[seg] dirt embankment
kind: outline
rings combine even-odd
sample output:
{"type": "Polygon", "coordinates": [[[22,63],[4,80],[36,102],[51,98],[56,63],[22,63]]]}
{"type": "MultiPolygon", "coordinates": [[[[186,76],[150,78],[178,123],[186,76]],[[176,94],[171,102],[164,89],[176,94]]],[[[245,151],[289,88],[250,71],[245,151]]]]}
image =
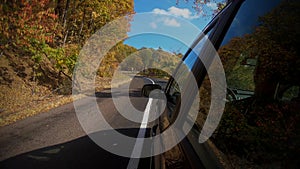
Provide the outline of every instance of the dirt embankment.
{"type": "MultiPolygon", "coordinates": [[[[63,77],[66,75],[60,74],[48,65],[52,65],[44,62],[39,65],[40,72],[42,72],[38,78],[35,73],[33,67],[33,63],[30,58],[16,56],[11,52],[2,52],[0,58],[0,127],[34,115],[38,113],[45,112],[50,109],[73,101],[73,98],[71,94],[71,81],[69,77],[63,77]]],[[[110,78],[97,78],[96,82],[98,91],[109,85],[110,81],[110,78]]],[[[76,97],[82,97],[81,95],[76,97]]]]}

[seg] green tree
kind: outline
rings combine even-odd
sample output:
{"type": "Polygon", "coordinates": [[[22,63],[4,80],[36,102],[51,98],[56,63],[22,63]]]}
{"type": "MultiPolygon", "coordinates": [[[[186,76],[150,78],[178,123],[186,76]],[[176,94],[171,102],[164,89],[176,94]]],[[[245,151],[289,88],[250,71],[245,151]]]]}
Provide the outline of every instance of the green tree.
{"type": "Polygon", "coordinates": [[[141,49],[139,52],[139,56],[140,56],[143,62],[144,68],[144,69],[148,69],[146,68],[149,67],[150,63],[150,60],[152,60],[152,51],[149,49],[141,49]]]}
{"type": "MultiPolygon", "coordinates": [[[[99,29],[107,23],[121,16],[133,13],[133,0],[123,0],[125,1],[109,0],[105,1],[99,0],[59,0],[55,1],[47,0],[40,1],[36,0],[10,1],[0,1],[0,45],[1,53],[13,52],[17,56],[22,58],[32,66],[33,70],[33,80],[40,80],[40,84],[44,84],[46,79],[52,79],[48,81],[53,88],[57,88],[62,81],[58,79],[71,79],[74,66],[80,49],[88,38],[99,29]]],[[[130,53],[129,48],[122,46],[120,42],[118,49],[108,55],[106,64],[111,65],[114,70],[116,64],[122,60],[124,56],[116,52],[130,53]]],[[[124,24],[120,34],[129,30],[129,25],[124,24]]],[[[131,18],[127,18],[129,23],[131,18]]]]}

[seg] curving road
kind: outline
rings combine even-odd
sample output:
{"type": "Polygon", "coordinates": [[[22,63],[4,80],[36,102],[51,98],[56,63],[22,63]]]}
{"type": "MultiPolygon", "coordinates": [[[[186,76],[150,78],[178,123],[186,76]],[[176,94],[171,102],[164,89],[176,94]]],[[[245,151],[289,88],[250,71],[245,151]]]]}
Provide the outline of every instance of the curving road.
{"type": "MultiPolygon", "coordinates": [[[[32,117],[23,120],[7,126],[0,128],[0,168],[50,168],[93,168],[98,166],[98,168],[127,168],[129,164],[139,168],[149,168],[152,164],[150,158],[144,158],[136,161],[131,159],[115,155],[110,153],[96,145],[84,132],[80,125],[75,112],[73,103],[70,103],[32,117]]],[[[111,90],[108,89],[97,93],[93,96],[89,96],[79,101],[81,107],[88,109],[90,106],[89,98],[96,97],[97,102],[99,107],[101,107],[101,112],[109,124],[120,132],[132,137],[137,137],[139,133],[141,124],[130,121],[123,117],[116,109],[112,100],[111,90]]],[[[140,91],[144,84],[153,83],[149,79],[142,77],[135,77],[130,84],[129,94],[131,102],[137,110],[144,111],[148,102],[147,98],[141,97],[140,91]]],[[[156,81],[162,85],[166,84],[162,81],[156,81]]],[[[118,96],[123,97],[124,93],[120,92],[118,96]]],[[[144,135],[150,135],[148,129],[144,135]]],[[[112,143],[113,146],[118,143],[112,143]]],[[[150,123],[147,128],[151,127],[150,123]]]]}

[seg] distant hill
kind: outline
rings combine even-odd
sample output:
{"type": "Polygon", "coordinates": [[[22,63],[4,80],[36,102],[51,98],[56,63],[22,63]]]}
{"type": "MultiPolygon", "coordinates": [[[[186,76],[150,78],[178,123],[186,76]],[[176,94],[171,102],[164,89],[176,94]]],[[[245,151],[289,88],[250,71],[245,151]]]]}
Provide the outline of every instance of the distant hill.
{"type": "Polygon", "coordinates": [[[147,75],[156,76],[160,76],[169,74],[170,76],[172,72],[173,72],[180,61],[182,56],[182,54],[171,53],[169,52],[164,51],[161,49],[145,48],[141,48],[131,55],[128,56],[120,65],[121,70],[132,71],[140,71],[142,74],[147,75]]]}

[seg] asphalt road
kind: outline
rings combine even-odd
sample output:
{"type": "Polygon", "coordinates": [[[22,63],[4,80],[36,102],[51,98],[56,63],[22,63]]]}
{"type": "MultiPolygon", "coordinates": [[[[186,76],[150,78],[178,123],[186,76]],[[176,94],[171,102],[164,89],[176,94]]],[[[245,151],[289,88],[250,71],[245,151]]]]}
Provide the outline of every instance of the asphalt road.
{"type": "MultiPolygon", "coordinates": [[[[22,120],[10,125],[0,128],[0,168],[4,169],[8,168],[78,168],[127,168],[130,158],[121,157],[110,153],[96,145],[86,134],[81,127],[75,112],[73,103],[70,103],[32,117],[22,120]]],[[[111,90],[104,90],[79,101],[81,106],[88,108],[90,105],[89,98],[95,97],[103,115],[108,123],[115,129],[122,133],[132,137],[137,137],[141,123],[136,123],[126,119],[116,109],[112,100],[111,90]]],[[[148,78],[137,77],[131,82],[129,92],[130,100],[135,108],[142,111],[145,110],[148,99],[141,96],[140,92],[143,85],[151,82],[148,78]]],[[[144,168],[151,165],[151,158],[144,158],[139,161],[139,168],[144,168]]],[[[165,85],[165,83],[159,82],[158,83],[165,85]]],[[[124,96],[121,92],[119,95],[124,96]]]]}

